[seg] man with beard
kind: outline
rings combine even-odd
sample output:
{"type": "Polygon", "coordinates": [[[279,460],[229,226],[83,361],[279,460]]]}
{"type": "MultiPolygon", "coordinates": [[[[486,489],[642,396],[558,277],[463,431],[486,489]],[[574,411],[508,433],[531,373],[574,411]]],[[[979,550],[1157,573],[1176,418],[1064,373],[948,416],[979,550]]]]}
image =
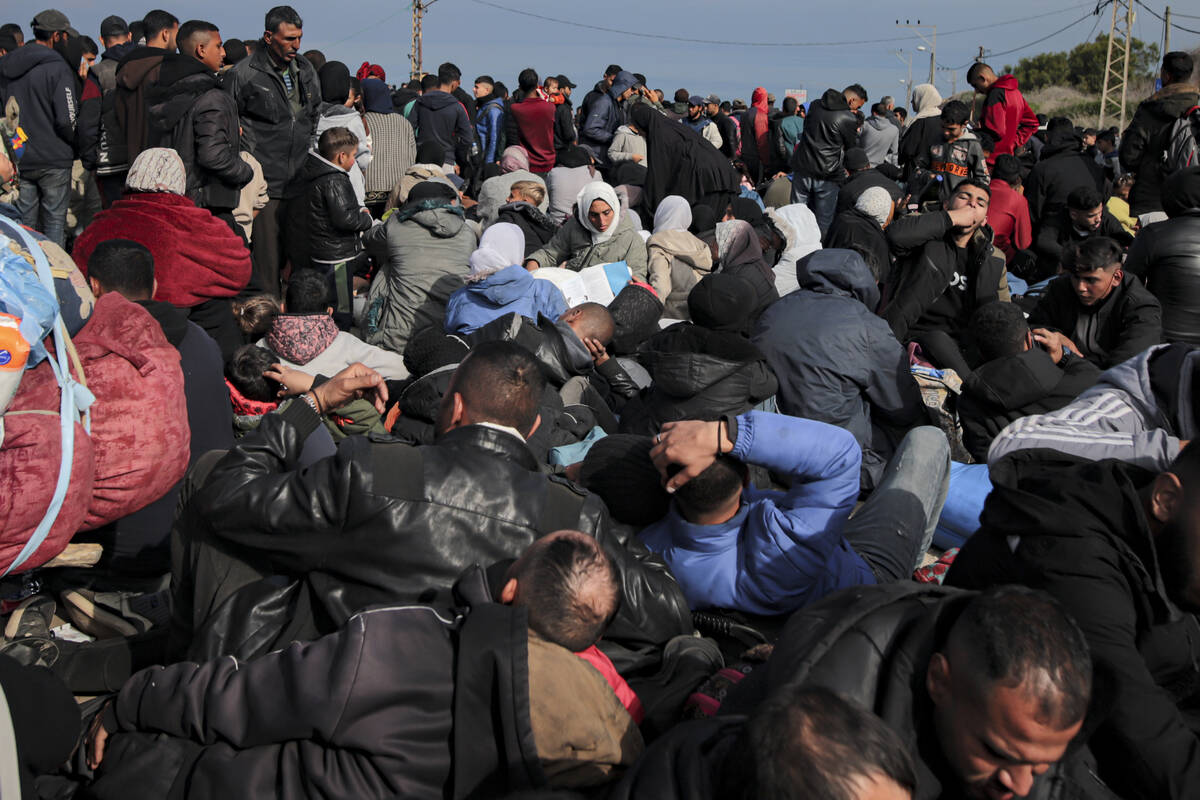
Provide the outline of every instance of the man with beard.
{"type": "Polygon", "coordinates": [[[1046,450],[1022,450],[992,464],[991,473],[994,488],[985,505],[980,528],[958,554],[945,583],[971,589],[1018,582],[1055,595],[1079,623],[1089,643],[1098,675],[1094,707],[1105,711],[1089,742],[1104,780],[1123,798],[1194,798],[1200,790],[1200,740],[1196,732],[1196,700],[1200,693],[1200,627],[1194,614],[1200,610],[1200,444],[1187,445],[1164,472],[1151,471],[1120,460],[1085,461],[1046,450]]]}

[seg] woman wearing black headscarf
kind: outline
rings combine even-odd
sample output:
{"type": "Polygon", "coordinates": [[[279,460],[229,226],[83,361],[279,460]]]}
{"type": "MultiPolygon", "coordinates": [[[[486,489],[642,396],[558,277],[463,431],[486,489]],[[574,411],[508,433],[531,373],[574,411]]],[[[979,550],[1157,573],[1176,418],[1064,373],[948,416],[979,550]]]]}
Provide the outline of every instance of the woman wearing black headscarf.
{"type": "Polygon", "coordinates": [[[645,104],[636,104],[630,113],[631,120],[646,139],[648,168],[643,191],[643,203],[651,219],[660,201],[670,195],[682,196],[691,206],[702,205],[711,206],[718,217],[723,216],[728,205],[738,192],[738,175],[727,159],[698,133],[686,126],[672,121],[645,104]]]}

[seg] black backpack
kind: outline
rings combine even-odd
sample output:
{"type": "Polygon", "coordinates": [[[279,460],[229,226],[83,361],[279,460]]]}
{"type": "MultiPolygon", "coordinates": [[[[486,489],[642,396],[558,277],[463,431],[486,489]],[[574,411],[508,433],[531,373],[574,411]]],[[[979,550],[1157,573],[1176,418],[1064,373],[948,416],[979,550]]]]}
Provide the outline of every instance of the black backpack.
{"type": "Polygon", "coordinates": [[[1186,111],[1168,130],[1162,160],[1162,170],[1164,178],[1186,168],[1200,165],[1200,104],[1186,111]]]}

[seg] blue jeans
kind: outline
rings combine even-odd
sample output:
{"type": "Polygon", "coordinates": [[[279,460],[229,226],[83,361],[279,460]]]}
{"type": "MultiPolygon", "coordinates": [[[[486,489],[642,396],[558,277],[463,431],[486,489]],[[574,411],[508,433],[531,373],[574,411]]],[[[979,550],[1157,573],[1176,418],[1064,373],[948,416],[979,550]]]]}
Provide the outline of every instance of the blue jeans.
{"type": "Polygon", "coordinates": [[[49,239],[61,247],[65,246],[65,226],[71,188],[71,167],[27,170],[20,172],[20,186],[17,204],[24,225],[42,233],[49,239]]]}
{"type": "Polygon", "coordinates": [[[816,218],[822,237],[826,234],[832,223],[835,216],[837,199],[840,188],[839,184],[829,181],[795,175],[792,182],[791,202],[805,204],[812,210],[816,218]]]}
{"type": "Polygon", "coordinates": [[[950,468],[950,450],[945,434],[937,427],[923,426],[914,429],[907,434],[888,463],[876,489],[843,528],[842,536],[871,568],[880,584],[908,579],[930,545],[947,496],[950,468]]]}

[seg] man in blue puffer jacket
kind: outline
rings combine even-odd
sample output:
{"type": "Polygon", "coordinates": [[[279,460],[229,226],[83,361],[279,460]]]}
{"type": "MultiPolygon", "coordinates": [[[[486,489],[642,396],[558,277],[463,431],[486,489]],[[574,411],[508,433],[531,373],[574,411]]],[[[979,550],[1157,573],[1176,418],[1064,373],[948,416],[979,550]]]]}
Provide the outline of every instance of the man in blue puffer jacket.
{"type": "Polygon", "coordinates": [[[642,542],[666,561],[692,609],[721,608],[763,615],[790,613],[846,586],[893,582],[909,577],[928,547],[945,497],[949,464],[949,448],[942,431],[928,426],[914,429],[904,439],[878,488],[850,520],[858,496],[861,449],[850,432],[822,422],[756,411],[711,422],[687,421],[665,424],[650,454],[675,498],[666,517],[641,531],[642,542]],[[760,490],[748,484],[746,462],[767,468],[792,484],[787,492],[760,490]]]}
{"type": "Polygon", "coordinates": [[[590,106],[588,114],[579,131],[579,144],[591,152],[599,165],[608,165],[608,148],[617,130],[625,121],[621,104],[632,94],[637,82],[636,76],[623,69],[617,75],[607,93],[597,96],[590,106]]]}

